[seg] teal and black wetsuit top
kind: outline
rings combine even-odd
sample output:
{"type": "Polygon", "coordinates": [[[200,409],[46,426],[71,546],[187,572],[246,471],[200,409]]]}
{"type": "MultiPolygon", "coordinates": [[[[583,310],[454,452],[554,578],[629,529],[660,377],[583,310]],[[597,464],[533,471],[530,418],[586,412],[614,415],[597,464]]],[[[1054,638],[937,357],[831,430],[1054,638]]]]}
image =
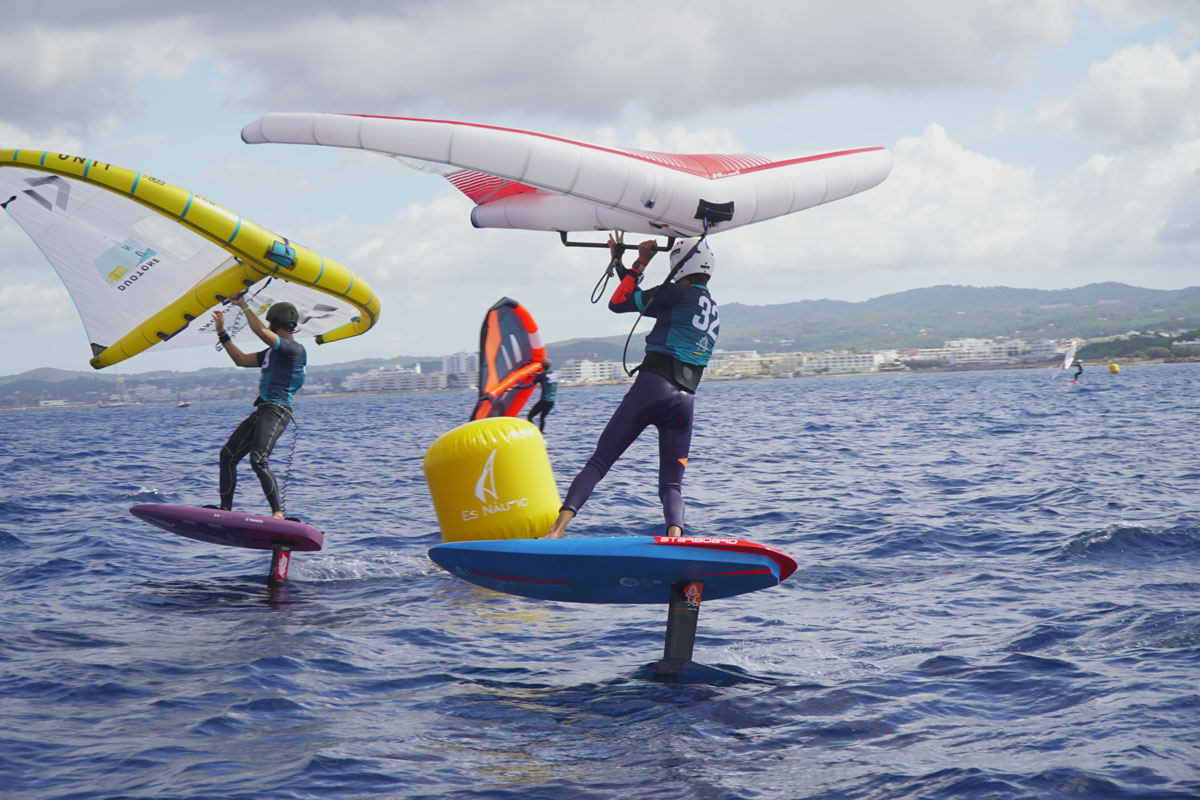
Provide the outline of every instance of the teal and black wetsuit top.
{"type": "Polygon", "coordinates": [[[661,375],[687,391],[694,392],[709,361],[718,335],[719,318],[717,305],[705,286],[671,283],[643,291],[637,285],[641,276],[631,272],[625,276],[609,302],[609,309],[617,313],[640,312],[657,320],[646,340],[646,356],[640,368],[661,375]]]}
{"type": "Polygon", "coordinates": [[[540,401],[552,403],[556,401],[558,378],[552,371],[548,372],[544,371],[537,375],[536,379],[541,389],[540,401]]]}
{"type": "Polygon", "coordinates": [[[262,372],[260,378],[259,395],[254,404],[271,403],[291,410],[293,396],[305,382],[306,352],[304,347],[298,342],[278,336],[275,346],[256,352],[256,359],[262,372]]]}

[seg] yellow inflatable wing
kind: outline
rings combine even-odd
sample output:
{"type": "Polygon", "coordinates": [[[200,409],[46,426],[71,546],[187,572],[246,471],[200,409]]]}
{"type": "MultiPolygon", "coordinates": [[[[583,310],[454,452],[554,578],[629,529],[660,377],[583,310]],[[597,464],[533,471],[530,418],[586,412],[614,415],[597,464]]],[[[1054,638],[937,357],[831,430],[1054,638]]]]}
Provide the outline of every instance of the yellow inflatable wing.
{"type": "MultiPolygon", "coordinates": [[[[91,159],[44,151],[0,149],[0,204],[34,240],[62,279],[76,305],[91,341],[93,368],[107,367],[151,348],[211,345],[211,321],[197,318],[232,295],[247,288],[252,307],[263,310],[273,302],[291,301],[301,313],[297,336],[315,336],[318,345],[364,333],[378,321],[381,303],[369,285],[347,268],[185,190],[147,175],[91,159]]],[[[250,338],[239,311],[225,325],[238,338],[250,338]]]]}

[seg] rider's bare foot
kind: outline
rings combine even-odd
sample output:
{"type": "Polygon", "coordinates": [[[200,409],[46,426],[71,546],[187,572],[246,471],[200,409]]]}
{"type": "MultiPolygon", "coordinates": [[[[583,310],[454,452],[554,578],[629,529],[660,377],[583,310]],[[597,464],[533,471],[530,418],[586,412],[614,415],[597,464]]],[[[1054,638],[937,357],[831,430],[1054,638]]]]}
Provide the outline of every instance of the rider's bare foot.
{"type": "Polygon", "coordinates": [[[562,509],[559,513],[551,529],[543,538],[552,539],[556,539],[563,538],[567,526],[576,513],[568,509],[562,509]]]}
{"type": "Polygon", "coordinates": [[[283,511],[275,511],[272,515],[273,518],[278,519],[285,519],[285,515],[283,511]]]}

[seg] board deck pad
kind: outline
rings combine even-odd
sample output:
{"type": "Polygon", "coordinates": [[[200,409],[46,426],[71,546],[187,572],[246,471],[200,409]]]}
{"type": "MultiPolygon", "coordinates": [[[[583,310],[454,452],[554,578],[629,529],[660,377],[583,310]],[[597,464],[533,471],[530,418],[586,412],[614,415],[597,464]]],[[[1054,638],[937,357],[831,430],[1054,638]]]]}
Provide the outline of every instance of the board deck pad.
{"type": "Polygon", "coordinates": [[[323,545],[323,532],[300,521],[275,519],[269,516],[207,508],[162,504],[143,504],[131,507],[130,511],[134,516],[168,531],[191,539],[221,545],[267,550],[282,548],[298,551],[320,551],[323,545]]]}
{"type": "Polygon", "coordinates": [[[557,539],[514,539],[444,543],[430,548],[429,555],[434,562],[460,579],[488,589],[536,599],[586,603],[667,604],[672,583],[679,581],[702,581],[704,600],[718,599],[776,586],[796,570],[796,562],[784,553],[767,546],[736,538],[708,537],[624,536],[557,539]]]}

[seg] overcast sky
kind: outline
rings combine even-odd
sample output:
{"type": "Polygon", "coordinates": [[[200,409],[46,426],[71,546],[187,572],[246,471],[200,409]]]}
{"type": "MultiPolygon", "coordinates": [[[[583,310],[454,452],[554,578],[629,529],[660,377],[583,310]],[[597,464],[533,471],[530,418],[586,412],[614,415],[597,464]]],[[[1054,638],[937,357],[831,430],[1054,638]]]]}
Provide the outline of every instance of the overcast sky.
{"type": "MultiPolygon", "coordinates": [[[[554,234],[473,229],[469,201],[436,176],[417,173],[375,153],[240,142],[241,126],[270,111],[320,111],[432,117],[508,126],[600,143],[673,151],[770,153],[885,145],[896,154],[895,169],[881,186],[854,198],[712,237],[718,267],[712,286],[717,301],[763,304],[822,298],[851,301],[938,283],[1063,289],[1106,280],[1168,290],[1200,284],[1200,3],[1195,0],[807,0],[803,2],[619,2],[556,0],[425,2],[106,2],[9,0],[0,39],[9,67],[0,88],[0,146],[66,152],[113,163],[172,182],[344,263],[371,283],[383,300],[383,320],[365,336],[309,350],[311,364],[403,355],[437,355],[475,347],[482,313],[500,296],[514,296],[532,309],[549,341],[626,332],[630,323],[587,299],[607,260],[599,251],[564,250],[554,234]]],[[[43,366],[87,370],[88,340],[65,290],[31,241],[6,214],[0,217],[0,375],[43,366]]],[[[143,354],[121,366],[122,372],[226,365],[225,355],[206,349],[143,354]]]]}

